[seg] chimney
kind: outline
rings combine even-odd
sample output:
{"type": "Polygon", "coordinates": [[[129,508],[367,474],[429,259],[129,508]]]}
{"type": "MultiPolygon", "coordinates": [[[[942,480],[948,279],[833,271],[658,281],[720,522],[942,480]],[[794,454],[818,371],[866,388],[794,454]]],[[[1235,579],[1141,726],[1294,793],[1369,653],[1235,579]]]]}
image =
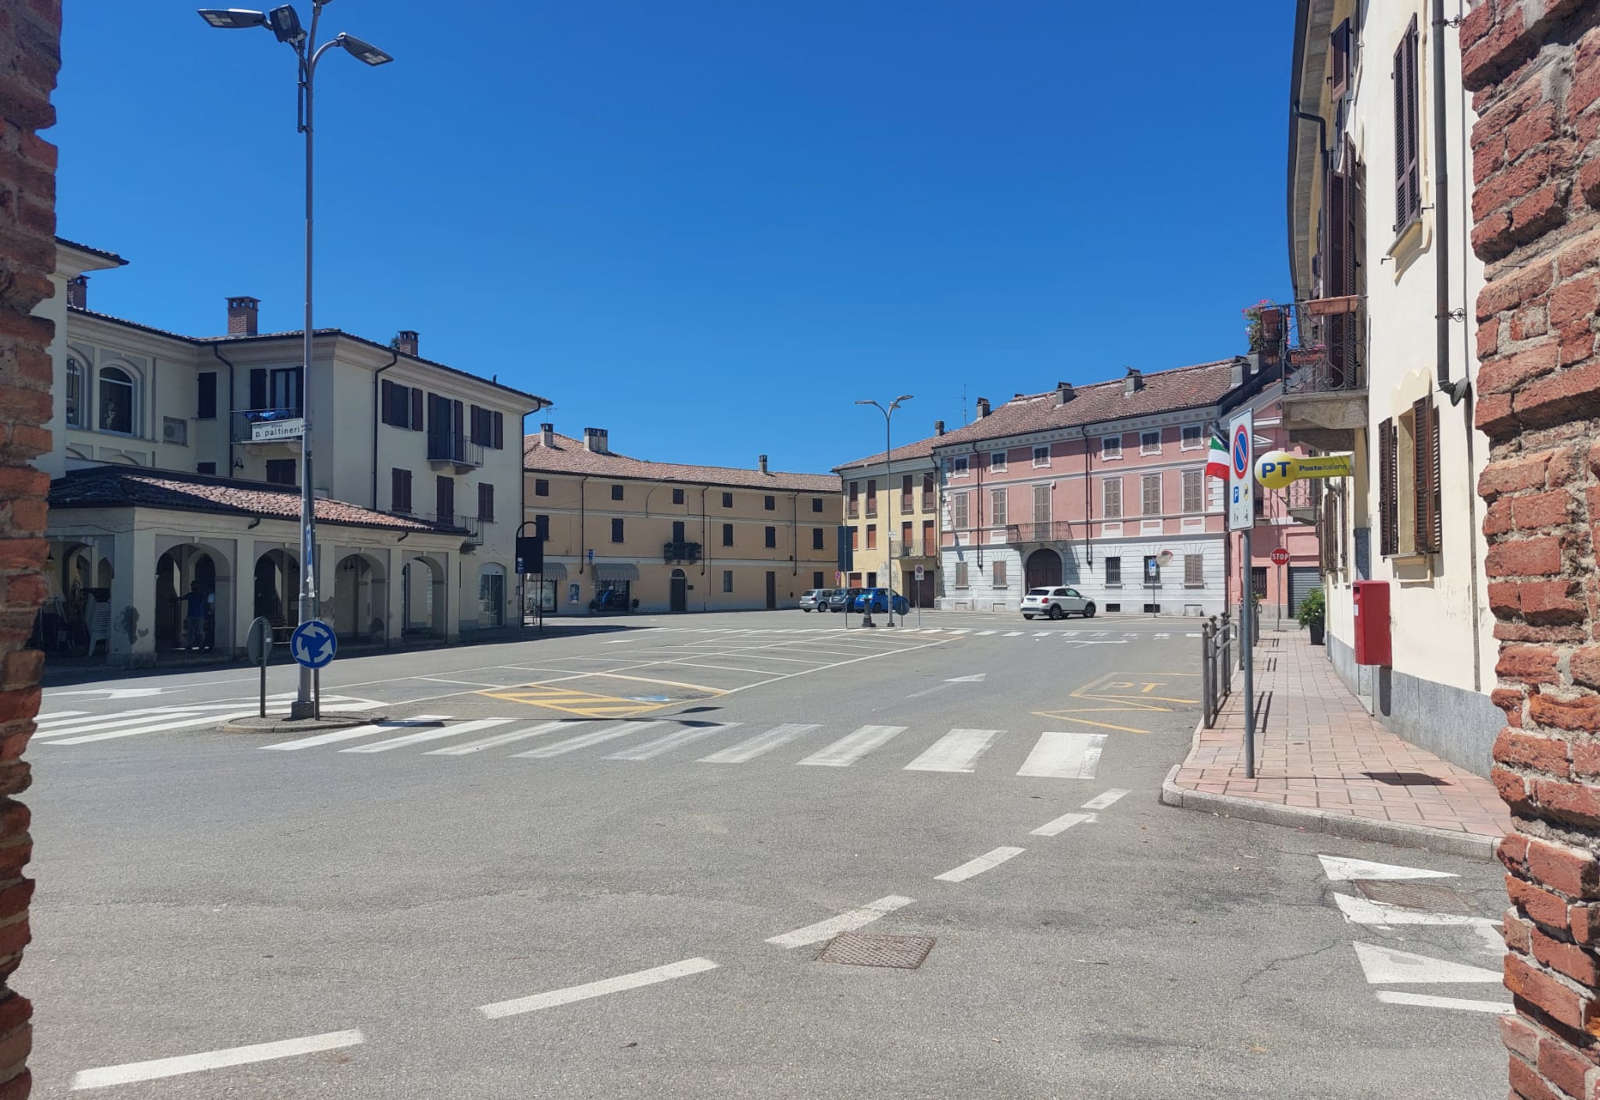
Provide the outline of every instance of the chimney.
{"type": "Polygon", "coordinates": [[[763,474],[768,474],[768,455],[762,454],[758,456],[758,464],[759,472],[763,474]]]}
{"type": "Polygon", "coordinates": [[[1063,405],[1074,398],[1075,394],[1073,385],[1068,382],[1062,381],[1057,383],[1057,405],[1063,405]]]}
{"type": "Polygon", "coordinates": [[[608,452],[608,431],[605,429],[586,427],[584,431],[584,441],[585,449],[591,452],[603,454],[608,452]]]}
{"type": "Polygon", "coordinates": [[[70,308],[87,309],[87,291],[88,275],[80,274],[68,280],[67,289],[67,303],[70,308]]]}
{"type": "Polygon", "coordinates": [[[1230,373],[1230,387],[1237,387],[1242,384],[1248,369],[1248,362],[1244,356],[1237,355],[1232,358],[1230,373]]]}
{"type": "Polygon", "coordinates": [[[400,330],[391,342],[391,347],[398,352],[414,357],[418,356],[418,343],[419,335],[416,330],[400,330]]]}
{"type": "Polygon", "coordinates": [[[1128,367],[1124,383],[1124,395],[1128,396],[1143,388],[1143,382],[1141,372],[1136,368],[1128,367]]]}
{"type": "Polygon", "coordinates": [[[258,334],[258,314],[260,302],[257,298],[245,296],[227,298],[228,336],[254,336],[258,334]]]}
{"type": "Polygon", "coordinates": [[[544,422],[539,425],[540,431],[540,446],[547,448],[553,448],[555,443],[553,423],[548,422],[544,422]]]}
{"type": "Polygon", "coordinates": [[[941,436],[945,434],[945,422],[942,420],[936,420],[934,423],[934,427],[936,435],[941,436]]]}
{"type": "Polygon", "coordinates": [[[977,397],[976,402],[978,417],[983,418],[989,416],[991,411],[990,401],[985,397],[977,397]]]}

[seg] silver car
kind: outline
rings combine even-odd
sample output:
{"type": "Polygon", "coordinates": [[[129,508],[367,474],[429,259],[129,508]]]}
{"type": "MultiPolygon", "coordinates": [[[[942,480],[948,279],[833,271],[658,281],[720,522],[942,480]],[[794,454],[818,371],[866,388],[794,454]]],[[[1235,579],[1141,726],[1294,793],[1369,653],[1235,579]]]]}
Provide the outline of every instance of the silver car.
{"type": "Polygon", "coordinates": [[[832,589],[818,589],[805,591],[799,599],[799,606],[804,612],[826,609],[828,601],[833,593],[832,589]]]}
{"type": "Polygon", "coordinates": [[[1038,614],[1054,620],[1069,614],[1079,614],[1088,619],[1096,614],[1096,605],[1071,587],[1041,587],[1028,590],[1021,603],[1021,611],[1023,618],[1031,620],[1038,614]]]}

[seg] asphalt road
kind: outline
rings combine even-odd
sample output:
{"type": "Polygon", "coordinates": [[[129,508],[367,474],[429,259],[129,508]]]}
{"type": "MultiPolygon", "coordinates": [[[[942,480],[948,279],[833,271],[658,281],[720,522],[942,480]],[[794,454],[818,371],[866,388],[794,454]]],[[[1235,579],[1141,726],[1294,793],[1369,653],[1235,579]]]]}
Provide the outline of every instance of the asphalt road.
{"type": "MultiPolygon", "coordinates": [[[[1491,924],[1504,900],[1492,865],[1170,809],[1156,802],[1162,776],[1185,753],[1198,711],[1196,620],[1107,617],[1056,624],[1002,616],[924,614],[923,629],[842,630],[840,617],[783,612],[555,623],[541,640],[340,660],[322,675],[326,706],[384,718],[343,737],[222,734],[219,719],[248,709],[254,674],[232,670],[111,680],[48,691],[34,746],[35,938],[16,984],[36,1002],[35,1094],[144,1098],[772,1096],[1153,1097],[1460,1097],[1504,1090],[1494,1010],[1506,1001],[1491,924]],[[1430,925],[1370,905],[1319,856],[1348,857],[1456,876],[1425,879],[1430,925]],[[855,923],[863,934],[934,939],[920,968],[857,966],[817,959],[831,935],[855,923]]],[[[293,669],[271,669],[269,691],[292,692],[293,669]]]]}

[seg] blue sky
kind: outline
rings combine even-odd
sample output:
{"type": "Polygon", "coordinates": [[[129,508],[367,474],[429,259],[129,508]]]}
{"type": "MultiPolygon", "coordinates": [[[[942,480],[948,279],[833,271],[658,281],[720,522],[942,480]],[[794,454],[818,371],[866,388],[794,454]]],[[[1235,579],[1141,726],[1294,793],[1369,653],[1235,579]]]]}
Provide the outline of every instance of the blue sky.
{"type": "MultiPolygon", "coordinates": [[[[557,430],[608,427],[613,449],[642,458],[748,466],[767,452],[775,469],[821,470],[881,448],[882,417],[853,400],[917,395],[896,421],[896,443],[930,434],[935,418],[960,425],[979,395],[999,401],[1019,392],[1220,358],[1245,350],[1241,307],[1287,291],[1284,215],[1285,111],[1293,5],[1252,0],[1199,20],[1192,5],[946,0],[541,3],[336,0],[323,15],[327,33],[345,30],[385,47],[397,62],[374,70],[333,52],[318,72],[318,322],[385,341],[402,327],[420,330],[422,354],[554,399],[557,430]]],[[[213,31],[184,3],[66,5],[59,110],[58,232],[123,254],[132,266],[92,278],[91,307],[188,334],[220,332],[228,294],[260,296],[263,329],[298,329],[301,294],[301,144],[294,128],[293,55],[263,30],[213,31]]]]}

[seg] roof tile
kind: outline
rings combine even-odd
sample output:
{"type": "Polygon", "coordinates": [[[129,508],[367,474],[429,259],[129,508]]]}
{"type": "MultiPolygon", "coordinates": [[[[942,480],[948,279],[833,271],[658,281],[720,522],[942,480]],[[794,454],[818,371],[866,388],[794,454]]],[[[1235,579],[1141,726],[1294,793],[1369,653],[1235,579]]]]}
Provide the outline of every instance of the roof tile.
{"type": "Polygon", "coordinates": [[[766,473],[752,469],[667,463],[636,459],[611,452],[599,453],[588,450],[582,441],[554,432],[555,447],[542,446],[540,434],[530,435],[524,439],[524,467],[530,471],[564,473],[674,482],[705,483],[733,487],[814,492],[839,492],[841,487],[838,477],[830,474],[789,473],[774,471],[766,473]]]}

